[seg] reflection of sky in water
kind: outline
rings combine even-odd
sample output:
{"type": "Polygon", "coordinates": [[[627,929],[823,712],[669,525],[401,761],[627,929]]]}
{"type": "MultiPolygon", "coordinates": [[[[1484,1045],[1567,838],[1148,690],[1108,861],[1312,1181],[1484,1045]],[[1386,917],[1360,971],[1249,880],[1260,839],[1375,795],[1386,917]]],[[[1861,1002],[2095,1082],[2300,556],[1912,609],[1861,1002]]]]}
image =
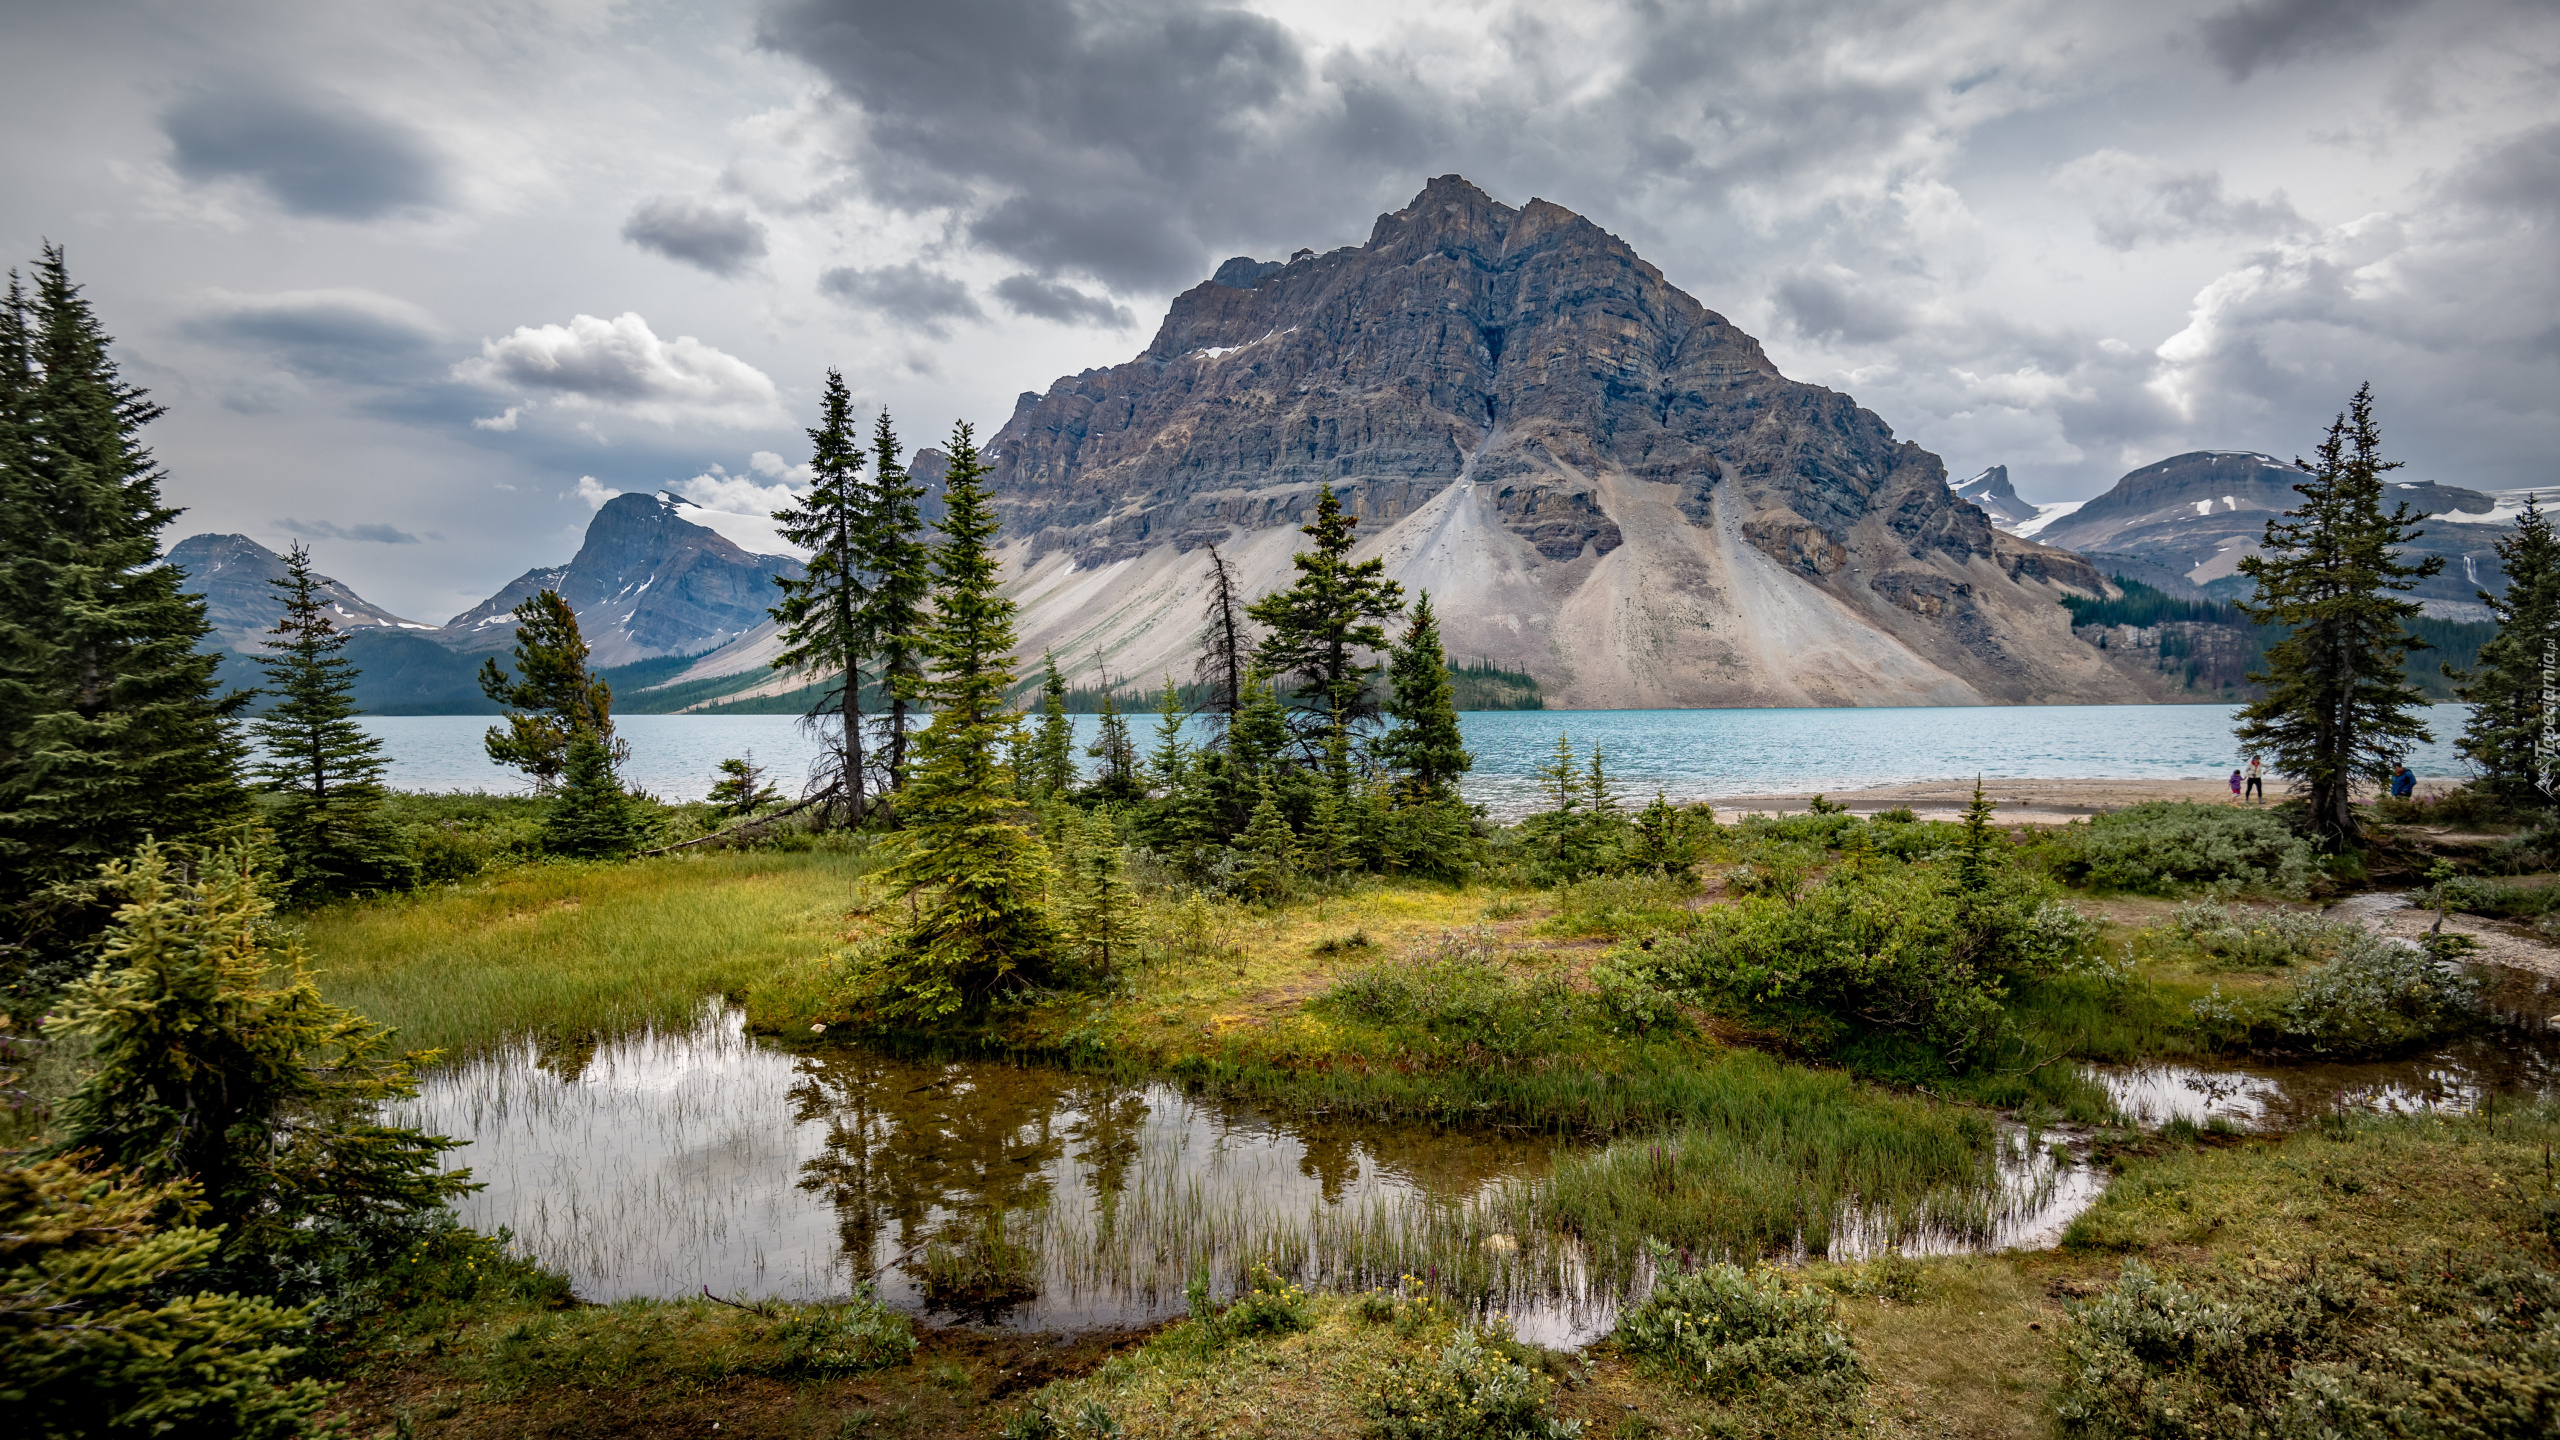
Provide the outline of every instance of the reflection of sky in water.
{"type": "Polygon", "coordinates": [[[872,1271],[892,1303],[921,1310],[924,1300],[898,1260],[936,1234],[947,1239],[999,1211],[1038,1226],[1046,1269],[1039,1298],[1005,1319],[1043,1329],[1162,1315],[1179,1309],[1182,1276],[1154,1247],[1241,1259],[1306,1234],[1314,1214],[1464,1199],[1495,1178],[1539,1169],[1537,1148],[1424,1130],[1277,1123],[1158,1085],[1134,1087],[997,1064],[927,1065],[852,1050],[796,1055],[749,1040],[736,1013],[712,1014],[687,1035],[646,1034],[564,1055],[529,1044],[432,1074],[401,1121],[472,1141],[451,1158],[487,1187],[459,1203],[466,1224],[511,1229],[523,1249],[570,1274],[581,1295],[594,1300],[698,1293],[801,1296],[839,1295],[872,1271]]]}
{"type": "Polygon", "coordinates": [[[2560,1086],[2560,1060],[2550,1034],[2503,1028],[2411,1057],[2372,1062],[2315,1062],[2286,1067],[2236,1066],[2222,1070],[2180,1065],[2092,1067],[2119,1110],[2147,1129],[2181,1118],[2200,1127],[2220,1119],[2237,1129],[2276,1132],[2298,1129],[2336,1111],[2399,1113],[2476,1111],[2487,1096],[2547,1094],[2560,1086]]]}

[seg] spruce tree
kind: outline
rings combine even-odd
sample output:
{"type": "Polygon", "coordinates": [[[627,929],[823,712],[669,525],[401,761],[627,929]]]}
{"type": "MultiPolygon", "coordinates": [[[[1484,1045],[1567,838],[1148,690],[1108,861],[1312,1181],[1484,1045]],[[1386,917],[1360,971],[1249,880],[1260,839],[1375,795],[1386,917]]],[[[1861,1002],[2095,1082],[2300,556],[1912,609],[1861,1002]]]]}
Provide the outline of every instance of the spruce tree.
{"type": "Polygon", "coordinates": [[[522,770],[534,781],[538,793],[548,794],[562,779],[573,738],[582,733],[597,736],[612,763],[619,763],[626,750],[613,736],[610,687],[590,673],[588,649],[574,611],[556,591],[545,589],[519,603],[511,612],[518,624],[512,650],[512,673],[493,657],[484,661],[478,679],[484,694],[506,708],[504,727],[490,727],[483,740],[492,761],[522,770]]]}
{"type": "Polygon", "coordinates": [[[887,711],[878,722],[890,789],[895,792],[906,784],[911,728],[910,705],[920,694],[925,656],[920,644],[925,606],[930,592],[932,547],[926,535],[920,505],[925,492],[901,460],[902,449],[885,408],[876,421],[873,442],[874,476],[862,518],[861,545],[872,583],[860,619],[886,699],[887,711]]]}
{"type": "Polygon", "coordinates": [[[1428,590],[1418,592],[1406,630],[1390,652],[1388,714],[1395,723],[1376,748],[1381,761],[1401,773],[1416,796],[1438,799],[1454,798],[1458,776],[1470,769],[1473,759],[1465,747],[1454,699],[1454,690],[1428,590]]]}
{"type": "Polygon", "coordinates": [[[590,730],[573,731],[568,745],[562,781],[545,814],[543,847],[552,854],[588,859],[618,859],[638,848],[649,829],[640,805],[617,778],[614,755],[604,741],[590,730]]]}
{"type": "Polygon", "coordinates": [[[1135,892],[1126,877],[1120,839],[1107,812],[1098,808],[1080,814],[1070,809],[1064,822],[1081,828],[1071,852],[1074,875],[1070,901],[1067,907],[1068,937],[1084,951],[1088,963],[1100,974],[1110,974],[1115,965],[1126,962],[1143,935],[1143,917],[1135,892]]]}
{"type": "Polygon", "coordinates": [[[2479,599],[2490,608],[2498,628],[2455,693],[2474,707],[2456,747],[2480,769],[2483,785],[2512,803],[2546,808],[2560,799],[2560,717],[2551,700],[2560,683],[2560,541],[2534,496],[2528,496],[2515,533],[2496,543],[2507,586],[2501,596],[2479,591],[2479,599]]]}
{"type": "Polygon", "coordinates": [[[1236,870],[1237,883],[1249,896],[1269,902],[1287,895],[1298,867],[1299,851],[1295,837],[1281,811],[1267,776],[1259,781],[1250,821],[1233,846],[1241,861],[1236,870]]]}
{"type": "Polygon", "coordinates": [[[256,769],[266,788],[283,799],[269,819],[285,861],[285,882],[294,899],[308,901],[334,895],[407,888],[415,883],[417,867],[384,815],[380,743],[356,722],[355,667],[342,653],[348,637],[331,620],[304,544],[291,547],[285,575],[269,582],[281,591],[286,606],[261,663],[275,704],[249,726],[262,752],[256,769]]]}
{"type": "Polygon", "coordinates": [[[775,788],[766,783],[764,768],[756,764],[750,750],[746,755],[721,760],[716,767],[720,777],[710,788],[706,800],[723,820],[741,818],[779,802],[782,797],[775,788]]]}
{"type": "Polygon", "coordinates": [[[203,602],[160,553],[159,534],[181,512],[161,500],[163,475],[140,435],[163,410],[120,376],[106,333],[67,272],[61,248],[48,246],[36,267],[32,296],[12,284],[0,333],[0,636],[0,878],[22,940],[48,968],[104,919],[85,888],[102,863],[126,855],[145,838],[203,838],[246,814],[242,747],[231,717],[248,696],[217,697],[218,657],[203,602]]]}
{"type": "Polygon", "coordinates": [[[874,502],[859,480],[866,456],[850,415],[850,396],[839,371],[829,369],[823,391],[819,426],[805,431],[812,444],[811,489],[790,508],[773,512],[783,538],[810,552],[802,577],[774,576],[782,597],[769,611],[781,629],[781,649],[772,662],[773,668],[822,676],[820,692],[808,718],[834,739],[826,763],[845,818],[859,826],[868,813],[861,705],[862,664],[872,649],[868,610],[875,595],[867,566],[874,502]]]}
{"type": "Polygon", "coordinates": [[[1376,666],[1360,657],[1388,644],[1382,622],[1401,612],[1401,587],[1385,575],[1383,560],[1352,561],[1357,518],[1345,512],[1330,485],[1320,488],[1315,519],[1300,530],[1315,542],[1292,558],[1298,576],[1289,588],[1271,593],[1247,607],[1247,615],[1266,631],[1254,657],[1258,666],[1288,682],[1287,695],[1299,744],[1312,758],[1334,726],[1355,727],[1375,713],[1369,685],[1376,666]]]}
{"type": "Polygon", "coordinates": [[[396,1053],[388,1031],[322,998],[299,949],[270,923],[273,906],[247,848],[218,847],[182,871],[154,844],[107,871],[125,902],[107,935],[99,967],[67,992],[52,1027],[91,1044],[87,1077],[62,1106],[48,1139],[49,1151],[158,1182],[184,1180],[200,1186],[204,1224],[222,1227],[225,1252],[246,1276],[273,1279],[296,1253],[435,1212],[469,1187],[467,1173],[441,1173],[436,1157],[458,1142],[379,1122],[380,1106],[415,1094],[414,1070],[434,1055],[396,1053]]]}
{"type": "Polygon", "coordinates": [[[2239,569],[2258,583],[2256,596],[2241,607],[2253,622],[2282,626],[2288,634],[2267,652],[2265,672],[2250,675],[2267,693],[2245,707],[2235,733],[2244,749],[2271,754],[2276,772],[2306,785],[2311,829],[2332,851],[2350,848],[2360,837],[2351,801],[2358,776],[2388,773],[2416,742],[2432,738],[2417,715],[2428,702],[2406,676],[2407,652],[2424,647],[2405,627],[2422,609],[2417,602],[2395,597],[2443,568],[2441,555],[2403,564],[2395,551],[2421,535],[2405,502],[2383,512],[2384,474],[2400,465],[2382,459],[2369,384],[2334,422],[2312,462],[2296,460],[2308,477],[2293,488],[2304,498],[2295,509],[2268,521],[2260,553],[2243,558],[2239,569]]]}
{"type": "Polygon", "coordinates": [[[1178,689],[1168,673],[1159,695],[1156,746],[1148,761],[1148,771],[1169,799],[1188,785],[1190,776],[1190,748],[1183,739],[1186,715],[1178,689]]]}
{"type": "Polygon", "coordinates": [[[955,425],[950,448],[946,513],[935,550],[933,606],[921,639],[928,664],[920,692],[933,717],[919,736],[889,874],[916,908],[888,969],[887,1011],[930,1021],[985,1003],[1001,985],[1046,975],[1058,938],[1042,901],[1047,869],[1038,839],[1010,818],[1015,807],[999,752],[1017,718],[1006,708],[1017,606],[1000,592],[993,543],[998,529],[970,425],[955,425]]]}
{"type": "Polygon", "coordinates": [[[1112,683],[1106,672],[1100,679],[1102,695],[1095,743],[1085,752],[1100,762],[1095,788],[1116,803],[1137,799],[1143,793],[1137,774],[1136,750],[1127,721],[1118,708],[1112,683]]]}
{"type": "Polygon", "coordinates": [[[1063,796],[1075,790],[1078,776],[1074,759],[1073,728],[1065,708],[1067,685],[1051,654],[1044,655],[1044,678],[1041,702],[1041,717],[1034,749],[1037,778],[1034,792],[1043,796],[1063,796]]]}

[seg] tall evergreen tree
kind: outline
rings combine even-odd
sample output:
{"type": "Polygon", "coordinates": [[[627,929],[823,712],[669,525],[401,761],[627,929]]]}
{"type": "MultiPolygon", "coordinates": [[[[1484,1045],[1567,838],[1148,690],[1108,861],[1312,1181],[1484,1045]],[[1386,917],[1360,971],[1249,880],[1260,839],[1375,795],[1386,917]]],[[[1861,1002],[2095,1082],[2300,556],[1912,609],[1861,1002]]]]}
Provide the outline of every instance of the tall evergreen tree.
{"type": "Polygon", "coordinates": [[[1209,688],[1208,710],[1225,722],[1231,722],[1245,704],[1244,689],[1252,661],[1253,645],[1244,614],[1244,603],[1227,560],[1214,543],[1207,547],[1211,564],[1208,621],[1203,638],[1203,649],[1196,678],[1209,688]]]}
{"type": "Polygon", "coordinates": [[[587,859],[621,858],[639,847],[648,825],[638,803],[618,779],[614,756],[606,743],[590,730],[573,731],[567,746],[562,780],[546,811],[543,832],[544,849],[554,854],[587,859]]]}
{"type": "Polygon", "coordinates": [[[926,663],[921,641],[925,605],[931,591],[931,548],[919,507],[926,490],[900,460],[902,449],[885,408],[876,421],[873,442],[874,473],[859,539],[871,577],[871,588],[860,618],[886,698],[887,710],[879,723],[889,790],[903,789],[907,778],[911,703],[919,696],[926,663]]]}
{"type": "Polygon", "coordinates": [[[139,436],[163,410],[121,377],[102,326],[68,274],[61,248],[48,246],[36,267],[32,296],[12,284],[0,333],[0,640],[0,893],[9,897],[23,939],[56,958],[104,917],[83,897],[100,864],[128,853],[148,835],[170,840],[202,837],[245,814],[241,741],[230,718],[247,695],[218,698],[212,633],[201,598],[186,592],[183,573],[160,555],[159,534],[180,512],[161,500],[162,472],[139,436]]]}
{"type": "Polygon", "coordinates": [[[970,425],[955,425],[949,454],[946,512],[934,558],[934,604],[921,638],[929,666],[920,693],[933,718],[916,739],[916,761],[901,807],[902,826],[889,875],[918,904],[889,969],[889,1010],[922,1019],[943,1018],[982,1003],[1002,984],[1047,972],[1058,938],[1043,902],[1047,865],[1038,839],[1011,818],[1016,807],[999,751],[1017,718],[1008,710],[1016,604],[1000,592],[993,544],[998,528],[970,425]]]}
{"type": "Polygon", "coordinates": [[[1034,793],[1044,797],[1063,796],[1075,789],[1078,776],[1073,754],[1073,727],[1065,709],[1066,683],[1052,654],[1044,654],[1044,677],[1041,700],[1041,715],[1034,750],[1038,769],[1034,793]]]}
{"type": "Polygon", "coordinates": [[[1097,718],[1096,740],[1086,753],[1101,762],[1095,785],[1116,802],[1139,798],[1143,791],[1137,772],[1137,753],[1127,720],[1117,706],[1114,687],[1107,673],[1101,673],[1099,682],[1102,689],[1101,708],[1097,718]]]}
{"type": "Polygon", "coordinates": [[[2440,555],[2404,564],[2395,551],[2422,534],[2405,502],[2383,512],[2384,474],[2400,465],[2382,458],[2370,386],[2366,384],[2332,425],[2313,462],[2296,460],[2308,477],[2293,488],[2304,498],[2296,508],[2268,522],[2260,553],[2244,558],[2239,569],[2258,583],[2256,596],[2241,607],[2251,620],[2289,632],[2267,652],[2265,672],[2250,675],[2267,693],[2244,708],[2236,733],[2244,748],[2272,755],[2276,771],[2307,786],[2311,828],[2331,850],[2349,848],[2360,838],[2350,800],[2358,776],[2386,773],[2429,734],[2418,716],[2427,700],[2406,678],[2406,655],[2425,646],[2407,631],[2406,622],[2422,612],[2418,602],[2395,597],[2443,569],[2440,555]]]}
{"type": "Polygon", "coordinates": [[[533,779],[538,792],[548,794],[564,776],[572,741],[580,734],[593,735],[617,764],[626,750],[613,736],[610,687],[590,672],[589,652],[574,611],[556,591],[545,589],[519,603],[511,612],[518,624],[512,649],[512,673],[493,657],[485,660],[477,678],[485,695],[505,708],[503,727],[493,726],[483,735],[485,747],[493,762],[521,770],[533,779]]]}
{"type": "Polygon", "coordinates": [[[2482,646],[2476,665],[2455,692],[2473,708],[2457,748],[2480,769],[2485,784],[2512,802],[2545,807],[2560,803],[2560,719],[2553,701],[2560,684],[2560,541],[2535,497],[2529,495],[2515,533],[2496,543],[2507,586],[2501,596],[2478,592],[2498,623],[2497,634],[2482,646]]]}
{"type": "Polygon", "coordinates": [[[342,654],[348,636],[335,626],[311,568],[308,547],[297,542],[288,554],[286,574],[269,582],[281,591],[286,606],[261,663],[276,703],[249,726],[262,752],[256,769],[266,788],[284,798],[270,820],[285,861],[287,890],[298,899],[406,888],[416,881],[416,864],[383,814],[381,743],[357,724],[353,693],[357,667],[342,654]]]}
{"type": "Polygon", "coordinates": [[[158,1181],[191,1180],[241,1272],[272,1279],[296,1253],[344,1241],[325,1221],[360,1231],[427,1214],[470,1188],[467,1173],[443,1173],[435,1158],[459,1142],[381,1123],[380,1106],[415,1095],[414,1070],[434,1053],[398,1053],[385,1029],[322,999],[299,948],[268,923],[273,907],[248,849],[224,845],[182,870],[154,844],[108,869],[125,901],[105,939],[101,965],[67,991],[54,1026],[92,1043],[88,1075],[63,1105],[48,1140],[51,1151],[158,1181]]]}
{"type": "Polygon", "coordinates": [[[1183,739],[1186,716],[1180,693],[1171,676],[1166,674],[1159,696],[1156,746],[1149,758],[1148,767],[1156,784],[1171,796],[1189,784],[1191,749],[1183,739]]]}
{"type": "Polygon", "coordinates": [[[1453,799],[1458,776],[1470,769],[1473,759],[1465,747],[1454,700],[1454,690],[1428,590],[1418,592],[1406,630],[1390,653],[1387,713],[1395,723],[1376,748],[1381,761],[1402,773],[1409,788],[1419,796],[1453,799]]]}
{"type": "Polygon", "coordinates": [[[773,513],[784,539],[810,552],[801,578],[773,577],[783,596],[769,612],[781,628],[782,647],[772,667],[824,677],[808,720],[833,734],[826,781],[840,793],[842,813],[855,825],[862,824],[868,810],[860,701],[863,662],[872,649],[868,611],[874,595],[866,565],[874,502],[859,481],[866,455],[850,415],[850,396],[839,371],[829,369],[822,395],[820,425],[806,431],[812,445],[812,488],[790,508],[773,513]]]}
{"type": "Polygon", "coordinates": [[[1338,725],[1349,729],[1375,714],[1368,687],[1376,666],[1360,656],[1386,647],[1387,638],[1381,623],[1401,612],[1401,585],[1386,577],[1383,560],[1352,561],[1357,517],[1345,512],[1330,485],[1320,488],[1315,520],[1300,529],[1315,545],[1292,556],[1297,578],[1289,588],[1269,594],[1247,607],[1247,615],[1266,631],[1254,657],[1261,668],[1289,682],[1287,695],[1299,744],[1311,759],[1320,754],[1326,737],[1338,725]]]}

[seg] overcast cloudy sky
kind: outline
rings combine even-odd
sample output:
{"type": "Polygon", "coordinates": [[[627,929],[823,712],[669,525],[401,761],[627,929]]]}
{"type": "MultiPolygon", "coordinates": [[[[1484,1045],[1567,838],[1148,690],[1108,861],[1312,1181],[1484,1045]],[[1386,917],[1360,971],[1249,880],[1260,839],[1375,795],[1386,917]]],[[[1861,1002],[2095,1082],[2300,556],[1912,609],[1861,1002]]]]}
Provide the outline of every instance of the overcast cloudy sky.
{"type": "Polygon", "coordinates": [[[1400,3],[1172,4],[1149,0],[482,0],[406,5],[267,0],[0,0],[0,241],[20,262],[56,240],[117,334],[128,371],[172,408],[152,432],[193,530],[310,538],[324,567],[399,612],[440,621],[527,567],[565,559],[601,495],[669,486],[731,509],[762,505],[806,451],[800,435],[827,365],[924,443],[962,416],[993,430],[1020,391],[1136,353],[1169,300],[1228,256],[1355,244],[1432,175],[1458,171],[1512,204],[1544,196],[1625,237],[1678,284],[1762,338],[1787,373],[1847,391],[1964,474],[2003,462],[2030,499],[2082,498],[2137,464],[2202,446],[2303,452],[2360,379],[2377,384],[2389,441],[2418,477],[2491,487],[2560,482],[2560,2],[2267,0],[2215,3],[1400,3]]]}

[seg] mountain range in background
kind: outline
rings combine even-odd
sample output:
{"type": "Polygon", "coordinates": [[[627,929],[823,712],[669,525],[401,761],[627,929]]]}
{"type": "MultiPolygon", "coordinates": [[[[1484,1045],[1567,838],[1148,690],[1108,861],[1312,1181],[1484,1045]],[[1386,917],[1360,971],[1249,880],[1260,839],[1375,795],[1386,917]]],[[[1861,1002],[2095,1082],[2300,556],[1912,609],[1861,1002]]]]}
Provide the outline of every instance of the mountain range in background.
{"type": "MultiPolygon", "coordinates": [[[[1074,683],[1146,690],[1193,675],[1213,544],[1250,595],[1283,586],[1322,485],[1360,517],[1360,548],[1407,588],[1433,592],[1452,656],[1480,658],[1567,708],[2105,702],[2205,697],[2230,689],[2233,663],[2172,663],[2196,648],[2239,654],[2240,640],[2117,621],[2176,613],[2163,624],[2230,627],[2229,607],[2174,608],[2246,592],[2236,569],[2300,473],[2265,454],[2202,450],[2141,467],[2095,500],[2037,505],[2019,498],[2003,465],[1950,486],[1943,464],[1842,394],[1783,378],[1758,345],[1589,220],[1541,200],[1516,209],[1449,175],[1376,224],[1366,244],[1280,262],[1238,257],[1180,297],[1139,357],[1025,393],[986,449],[1026,661],[1051,650],[1074,683]]],[[[546,586],[568,598],[623,713],[712,708],[802,709],[813,678],[774,672],[773,576],[801,574],[800,561],[740,546],[772,534],[768,518],[721,515],[667,495],[622,494],[600,507],[573,558],[523,575],[441,626],[395,617],[332,580],[326,588],[363,674],[358,702],[376,713],[489,713],[473,674],[513,640],[512,606],[546,586]]],[[[2448,556],[2447,573],[2421,592],[2439,619],[2474,620],[2519,499],[2421,482],[2393,490],[2432,519],[2417,548],[2448,556]]],[[[254,683],[259,633],[275,623],[281,558],[243,536],[195,535],[170,552],[204,593],[236,683],[254,683]]],[[[939,516],[943,456],[926,449],[911,462],[939,516]]]]}

